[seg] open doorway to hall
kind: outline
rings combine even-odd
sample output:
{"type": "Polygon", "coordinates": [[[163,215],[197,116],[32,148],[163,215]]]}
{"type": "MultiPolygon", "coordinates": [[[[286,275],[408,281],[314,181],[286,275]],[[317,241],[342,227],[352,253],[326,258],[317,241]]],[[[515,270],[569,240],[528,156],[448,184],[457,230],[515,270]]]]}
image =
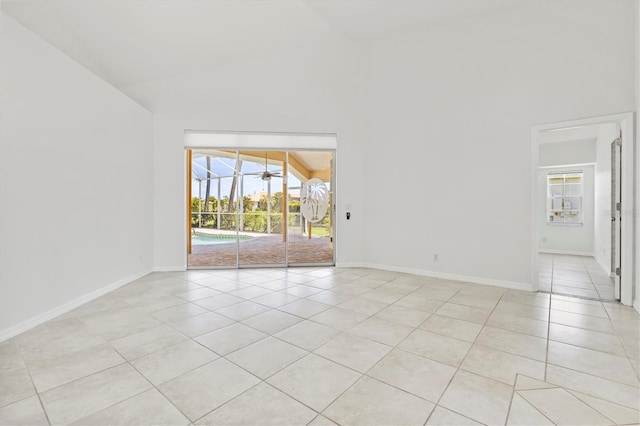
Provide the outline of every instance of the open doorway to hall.
{"type": "Polygon", "coordinates": [[[615,300],[614,278],[610,274],[611,266],[606,263],[611,255],[611,235],[608,231],[610,218],[603,208],[611,196],[609,165],[611,161],[607,158],[597,162],[599,153],[601,158],[604,153],[597,150],[597,129],[592,129],[594,137],[580,140],[572,140],[564,138],[591,136],[587,132],[557,135],[561,140],[540,144],[540,193],[541,207],[539,252],[539,290],[570,296],[606,300],[615,300]]]}
{"type": "Polygon", "coordinates": [[[333,265],[335,236],[333,210],[334,190],[333,167],[335,152],[330,150],[225,149],[196,149],[187,151],[190,186],[187,256],[189,268],[283,267],[288,266],[333,265]]]}
{"type": "Polygon", "coordinates": [[[582,256],[544,253],[540,253],[539,275],[540,279],[539,290],[561,295],[607,301],[615,300],[614,280],[604,269],[593,256],[582,256]]]}
{"type": "Polygon", "coordinates": [[[625,304],[632,304],[634,266],[633,261],[633,217],[624,217],[621,199],[633,200],[633,161],[632,114],[612,116],[534,127],[532,135],[535,162],[534,211],[535,246],[534,263],[538,290],[567,296],[609,301],[618,300],[625,304]],[[626,174],[621,171],[627,166],[626,174]],[[622,147],[625,143],[625,157],[622,147]]]}

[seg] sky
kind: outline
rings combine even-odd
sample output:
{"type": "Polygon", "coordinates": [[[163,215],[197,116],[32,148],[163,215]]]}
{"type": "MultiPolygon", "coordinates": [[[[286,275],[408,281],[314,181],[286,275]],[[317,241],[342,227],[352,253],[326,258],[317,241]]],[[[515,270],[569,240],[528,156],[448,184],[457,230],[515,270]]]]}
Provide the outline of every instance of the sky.
{"type": "MultiPolygon", "coordinates": [[[[242,172],[245,174],[243,178],[243,195],[251,195],[268,191],[268,181],[263,181],[260,177],[265,170],[264,163],[255,162],[244,160],[242,166],[242,172]]],[[[223,177],[221,180],[221,198],[228,197],[233,179],[235,159],[216,157],[211,156],[211,171],[216,174],[223,177]]],[[[192,197],[204,198],[206,189],[206,180],[202,180],[201,187],[195,177],[196,175],[202,179],[206,178],[206,160],[203,156],[199,158],[194,158],[192,168],[192,197]]],[[[300,180],[290,173],[288,179],[288,184],[291,194],[297,194],[300,192],[294,188],[300,188],[300,180]]],[[[271,193],[282,192],[282,178],[273,177],[271,181],[271,193]]],[[[218,179],[211,180],[211,188],[210,197],[217,198],[218,179]]],[[[269,164],[268,168],[270,172],[282,172],[282,168],[276,164],[269,164]]]]}

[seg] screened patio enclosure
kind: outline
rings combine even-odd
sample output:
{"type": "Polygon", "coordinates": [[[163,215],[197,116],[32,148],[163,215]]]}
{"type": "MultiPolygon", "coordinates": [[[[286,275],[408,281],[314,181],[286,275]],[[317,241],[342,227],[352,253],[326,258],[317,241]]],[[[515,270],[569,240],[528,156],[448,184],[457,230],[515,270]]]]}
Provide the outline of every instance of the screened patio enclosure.
{"type": "Polygon", "coordinates": [[[305,265],[334,265],[333,198],[333,151],[294,151],[194,149],[187,151],[189,177],[188,266],[192,268],[205,267],[251,267],[305,265]]]}

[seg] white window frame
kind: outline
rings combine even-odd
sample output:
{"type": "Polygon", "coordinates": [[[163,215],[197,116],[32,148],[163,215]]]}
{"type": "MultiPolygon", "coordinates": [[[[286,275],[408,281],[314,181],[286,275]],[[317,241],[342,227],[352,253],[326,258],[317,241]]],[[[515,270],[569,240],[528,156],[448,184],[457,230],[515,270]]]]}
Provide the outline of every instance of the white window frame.
{"type": "Polygon", "coordinates": [[[546,219],[547,225],[554,226],[583,226],[584,218],[583,206],[584,184],[584,171],[574,171],[572,172],[551,172],[547,174],[547,198],[546,219]],[[567,195],[568,188],[574,188],[579,187],[579,191],[572,191],[567,195]],[[579,182],[567,182],[572,179],[579,178],[579,182]],[[567,218],[578,216],[576,220],[572,220],[568,221],[567,218]]]}

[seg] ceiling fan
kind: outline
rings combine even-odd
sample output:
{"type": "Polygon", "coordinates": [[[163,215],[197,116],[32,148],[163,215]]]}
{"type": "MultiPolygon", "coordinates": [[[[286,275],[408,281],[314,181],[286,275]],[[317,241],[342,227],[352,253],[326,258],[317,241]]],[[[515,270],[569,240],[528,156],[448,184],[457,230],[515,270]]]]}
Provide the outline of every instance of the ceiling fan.
{"type": "Polygon", "coordinates": [[[268,169],[268,162],[267,154],[265,151],[265,171],[261,174],[260,178],[264,181],[268,181],[273,177],[282,177],[281,172],[270,172],[268,169]]]}

